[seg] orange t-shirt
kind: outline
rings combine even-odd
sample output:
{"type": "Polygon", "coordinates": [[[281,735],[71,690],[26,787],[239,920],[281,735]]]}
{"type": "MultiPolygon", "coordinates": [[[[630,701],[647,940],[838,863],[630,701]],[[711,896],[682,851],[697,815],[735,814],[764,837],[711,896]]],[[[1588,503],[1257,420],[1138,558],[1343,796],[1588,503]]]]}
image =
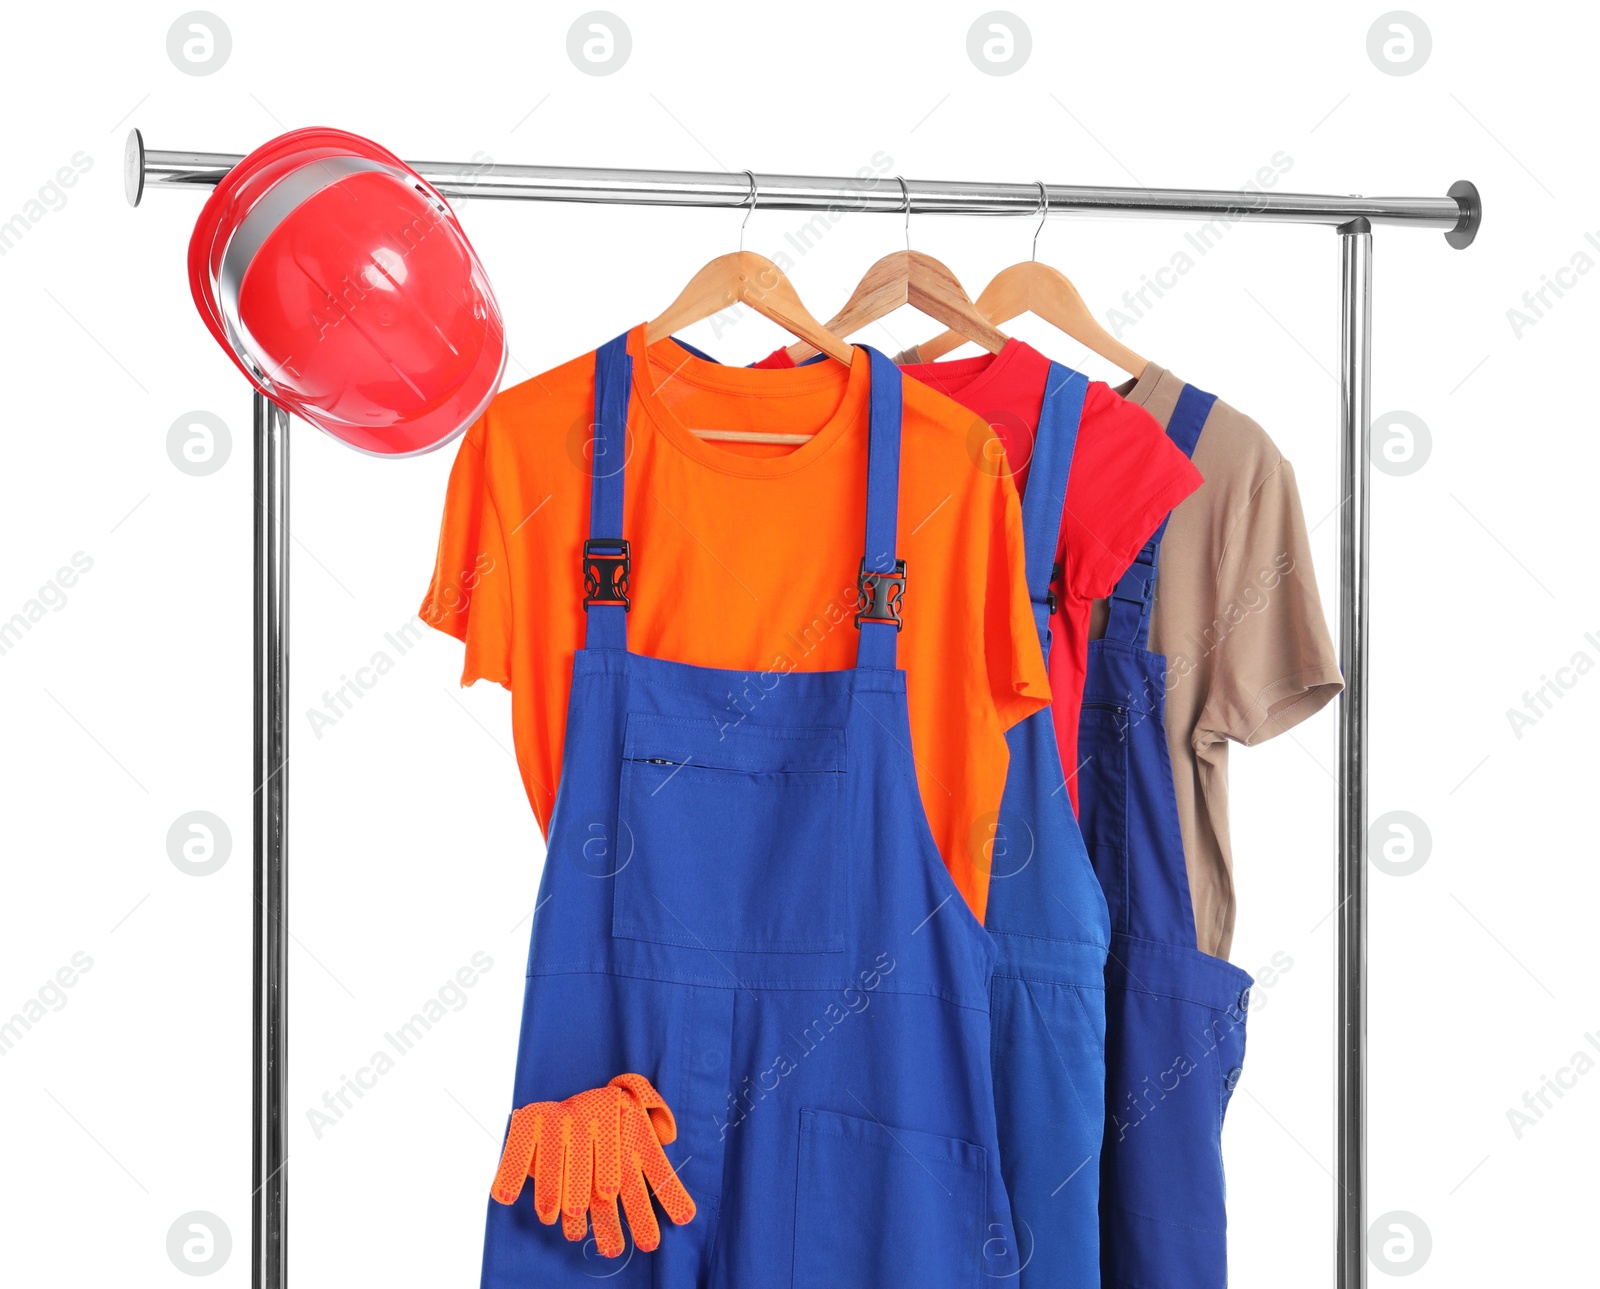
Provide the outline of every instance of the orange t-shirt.
{"type": "MultiPolygon", "coordinates": [[[[632,545],[630,651],[700,666],[748,671],[750,694],[785,672],[849,669],[857,657],[856,584],[864,543],[870,362],[860,348],[850,369],[832,361],[782,372],[728,367],[694,357],[670,339],[648,347],[638,326],[628,336],[634,380],[628,418],[624,534],[632,545]],[[689,428],[813,434],[799,446],[706,441],[689,428]]],[[[986,907],[989,845],[1009,766],[1005,730],[1048,703],[1049,691],[1024,577],[1024,547],[1016,489],[984,456],[992,432],[970,412],[914,380],[904,388],[897,555],[908,565],[898,663],[907,674],[910,730],[920,792],[935,843],[961,892],[981,922],[986,907]]],[[[585,639],[581,546],[589,534],[594,356],[592,352],[501,393],[463,439],[450,477],[435,572],[420,615],[466,644],[463,685],[485,677],[511,689],[516,754],[535,815],[547,830],[559,776],[573,655],[585,639]]]]}

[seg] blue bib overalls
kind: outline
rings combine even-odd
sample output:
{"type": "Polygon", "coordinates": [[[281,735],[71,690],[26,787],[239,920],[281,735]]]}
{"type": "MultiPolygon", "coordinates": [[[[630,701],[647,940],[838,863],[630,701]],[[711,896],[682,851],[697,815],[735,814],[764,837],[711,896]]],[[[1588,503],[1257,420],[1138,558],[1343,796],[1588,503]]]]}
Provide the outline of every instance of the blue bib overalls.
{"type": "MultiPolygon", "coordinates": [[[[1105,637],[1090,644],[1079,738],[1079,802],[1084,838],[1109,906],[1112,934],[1107,971],[1107,1116],[1101,1180],[1102,1268],[1106,1289],[1222,1289],[1226,1284],[1226,1212],[1220,1138],[1225,1111],[1241,1071],[1251,979],[1245,971],[1198,949],[1165,727],[1166,659],[1147,650],[1156,571],[1165,520],[1113,591],[1105,637]]],[[[1186,385],[1167,430],[1170,437],[1190,456],[1215,398],[1186,385]]]]}
{"type": "MultiPolygon", "coordinates": [[[[1100,1284],[1098,1198],[1104,1114],[1105,965],[1110,934],[1106,902],[1093,873],[1072,809],[1049,709],[1020,721],[1007,735],[1011,756],[992,862],[986,923],[998,951],[991,993],[995,1082],[1002,1162],[1016,1226],[1023,1289],[1089,1289],[1100,1284]]],[[[1051,365],[1022,501],[1027,579],[1044,656],[1048,658],[1057,547],[1087,379],[1057,363],[1051,365]]]]}
{"type": "Polygon", "coordinates": [[[926,822],[911,756],[904,673],[896,668],[898,620],[917,607],[896,555],[901,375],[885,356],[871,351],[870,438],[858,662],[849,671],[767,674],[755,700],[746,673],[702,668],[628,652],[627,596],[671,594],[671,587],[628,587],[623,458],[632,365],[624,336],[597,351],[591,537],[583,552],[587,637],[574,662],[564,761],[534,922],[513,1105],[567,1097],[629,1071],[647,1076],[675,1111],[679,1135],[668,1154],[699,1210],[688,1226],[664,1228],[660,1249],[610,1262],[537,1220],[528,1192],[512,1207],[489,1203],[482,1282],[486,1289],[550,1289],[601,1284],[679,1289],[869,1289],[890,1286],[975,1289],[1016,1275],[1016,1253],[996,1134],[989,1006],[995,947],[949,879],[926,822]]]}

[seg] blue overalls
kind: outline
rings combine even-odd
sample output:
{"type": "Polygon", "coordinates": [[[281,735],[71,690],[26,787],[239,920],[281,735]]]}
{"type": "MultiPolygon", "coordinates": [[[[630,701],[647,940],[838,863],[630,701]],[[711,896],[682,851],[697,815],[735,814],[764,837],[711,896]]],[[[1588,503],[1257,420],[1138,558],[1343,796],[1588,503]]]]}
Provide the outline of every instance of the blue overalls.
{"type": "Polygon", "coordinates": [[[646,1075],[674,1109],[680,1134],[668,1153],[699,1211],[686,1227],[664,1226],[660,1249],[610,1262],[537,1220],[528,1191],[512,1207],[489,1202],[482,1282],[486,1289],[556,1289],[597,1283],[665,1289],[869,1289],[898,1286],[971,1289],[1017,1273],[1009,1203],[1000,1171],[990,1059],[989,984],[996,952],[946,872],[925,819],[910,750],[905,674],[895,664],[900,616],[917,610],[896,553],[902,376],[887,358],[871,350],[869,457],[858,657],[853,670],[773,675],[754,700],[747,675],[636,655],[627,649],[627,596],[672,594],[670,586],[629,588],[622,457],[632,369],[623,336],[597,351],[591,536],[584,549],[586,644],[575,656],[563,767],[533,929],[513,1105],[570,1096],[627,1071],[646,1075]]]}
{"type": "MultiPolygon", "coordinates": [[[[1221,1147],[1223,1117],[1242,1068],[1251,978],[1244,970],[1198,949],[1165,727],[1166,659],[1146,649],[1164,521],[1113,591],[1105,637],[1090,643],[1079,737],[1079,803],[1084,837],[1109,905],[1113,933],[1107,971],[1107,1115],[1101,1201],[1103,1281],[1107,1289],[1221,1289],[1227,1282],[1225,1197],[1221,1147]]],[[[1167,429],[1172,440],[1190,456],[1216,397],[1186,385],[1167,429]]]]}
{"type": "MultiPolygon", "coordinates": [[[[1101,1146],[1105,1120],[1105,968],[1110,931],[1106,905],[1073,814],[1049,709],[1031,715],[1008,732],[1010,761],[992,862],[986,924],[998,948],[991,994],[993,1057],[1002,1162],[1018,1238],[1022,1289],[1092,1289],[1100,1284],[1098,1200],[1101,1146]]],[[[1048,659],[1057,547],[1087,378],[1052,363],[1022,501],[1027,579],[1044,656],[1048,659]]]]}
{"type": "MultiPolygon", "coordinates": [[[[1105,1089],[1105,969],[1109,931],[1106,906],[1070,805],[1050,711],[1031,715],[1008,732],[1009,768],[999,817],[988,840],[990,879],[986,924],[998,951],[991,990],[992,1048],[1001,1164],[1012,1205],[1023,1289],[1094,1289],[1100,1278],[1098,1200],[1105,1089]]],[[[1088,379],[1062,365],[1051,365],[1022,502],[1027,581],[1043,654],[1048,659],[1057,545],[1088,379]]],[[[716,361],[680,339],[675,342],[698,357],[716,361]]]]}

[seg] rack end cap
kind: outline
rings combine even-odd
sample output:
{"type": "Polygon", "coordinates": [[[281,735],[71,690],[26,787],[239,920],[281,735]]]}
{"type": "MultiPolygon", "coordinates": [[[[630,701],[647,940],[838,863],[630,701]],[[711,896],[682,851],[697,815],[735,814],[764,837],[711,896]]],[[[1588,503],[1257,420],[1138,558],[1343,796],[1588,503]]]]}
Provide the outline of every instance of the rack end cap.
{"type": "Polygon", "coordinates": [[[1457,225],[1445,233],[1447,242],[1453,249],[1464,249],[1472,244],[1479,230],[1482,220],[1482,204],[1480,192],[1472,182],[1464,180],[1455,183],[1448,189],[1448,195],[1456,200],[1461,212],[1457,225]]]}
{"type": "Polygon", "coordinates": [[[145,149],[141,133],[136,127],[129,131],[125,147],[124,168],[125,195],[131,207],[139,207],[144,189],[145,167],[145,149]]]}

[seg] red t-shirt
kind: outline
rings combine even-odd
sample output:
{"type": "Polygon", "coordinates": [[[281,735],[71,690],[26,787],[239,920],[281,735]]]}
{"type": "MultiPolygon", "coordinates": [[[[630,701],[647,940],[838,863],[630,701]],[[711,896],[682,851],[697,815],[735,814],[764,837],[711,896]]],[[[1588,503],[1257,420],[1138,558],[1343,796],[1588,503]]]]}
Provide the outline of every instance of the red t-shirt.
{"type": "MultiPolygon", "coordinates": [[[[1200,485],[1203,477],[1146,410],[1121,398],[1104,382],[1089,383],[1069,477],[1058,548],[1063,577],[1056,586],[1061,620],[1053,630],[1048,668],[1052,697],[1052,716],[1072,804],[1077,809],[1078,724],[1085,681],[1092,604],[1107,596],[1166,514],[1200,485]]],[[[1048,357],[1013,337],[999,353],[941,362],[904,365],[903,371],[978,414],[996,434],[1004,451],[1003,459],[980,441],[973,446],[974,459],[997,469],[1011,469],[1020,493],[1024,488],[1050,366],[1048,357]]],[[[764,368],[794,365],[782,349],[755,364],[764,368]]]]}

